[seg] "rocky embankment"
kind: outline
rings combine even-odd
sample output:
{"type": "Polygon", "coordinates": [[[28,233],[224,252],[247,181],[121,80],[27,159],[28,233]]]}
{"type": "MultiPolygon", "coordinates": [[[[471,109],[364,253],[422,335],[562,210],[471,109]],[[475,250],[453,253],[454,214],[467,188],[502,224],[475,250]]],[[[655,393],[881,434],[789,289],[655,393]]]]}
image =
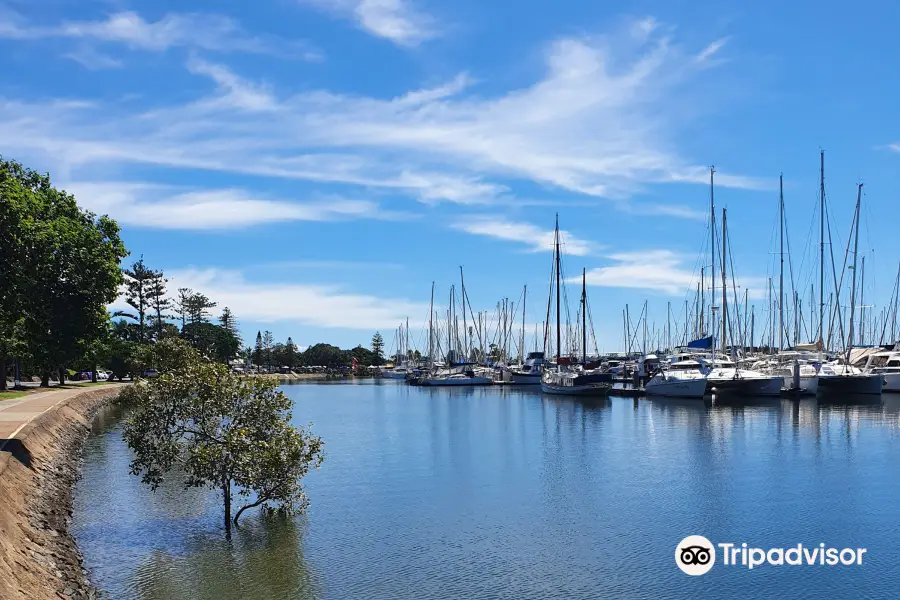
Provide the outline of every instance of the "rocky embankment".
{"type": "Polygon", "coordinates": [[[95,412],[119,393],[119,386],[87,390],[35,418],[11,440],[0,440],[4,446],[0,455],[0,599],[91,598],[95,596],[83,567],[81,555],[68,529],[72,511],[73,487],[80,473],[81,452],[95,412]]]}

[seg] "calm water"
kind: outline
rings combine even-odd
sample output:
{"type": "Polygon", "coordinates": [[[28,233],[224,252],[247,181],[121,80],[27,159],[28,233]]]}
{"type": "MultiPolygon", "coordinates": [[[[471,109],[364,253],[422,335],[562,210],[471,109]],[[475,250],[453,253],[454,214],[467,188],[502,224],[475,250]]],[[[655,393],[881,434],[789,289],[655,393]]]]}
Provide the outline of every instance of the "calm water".
{"type": "Polygon", "coordinates": [[[327,458],[322,468],[305,479],[312,505],[306,517],[265,519],[250,512],[230,542],[225,540],[216,495],[172,485],[152,493],[126,471],[130,457],[115,414],[99,419],[86,448],[84,476],[76,491],[73,528],[95,583],[113,598],[158,599],[440,599],[485,598],[521,599],[754,597],[845,598],[895,597],[900,580],[900,400],[887,396],[878,406],[820,406],[814,401],[775,401],[762,406],[718,406],[613,398],[602,403],[541,396],[538,391],[492,388],[462,390],[411,388],[390,381],[359,384],[294,385],[283,388],[295,401],[295,419],[326,439],[327,458]],[[862,567],[716,567],[704,577],[687,577],[674,564],[675,545],[689,533],[761,547],[826,545],[869,548],[862,567]]]}

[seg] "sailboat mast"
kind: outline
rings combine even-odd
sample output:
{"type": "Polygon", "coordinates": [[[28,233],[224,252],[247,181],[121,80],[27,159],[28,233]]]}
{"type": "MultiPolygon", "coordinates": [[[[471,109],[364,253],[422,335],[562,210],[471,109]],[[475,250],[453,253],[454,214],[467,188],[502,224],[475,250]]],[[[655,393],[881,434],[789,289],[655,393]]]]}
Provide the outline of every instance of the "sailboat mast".
{"type": "Polygon", "coordinates": [[[467,336],[468,332],[466,314],[466,296],[463,273],[463,267],[460,265],[461,293],[461,298],[463,305],[463,323],[464,327],[463,336],[463,350],[466,356],[467,361],[469,353],[468,351],[467,336]]]}
{"type": "Polygon", "coordinates": [[[819,329],[818,341],[822,343],[823,339],[824,309],[825,304],[824,297],[824,245],[825,217],[825,198],[824,175],[824,149],[820,153],[820,267],[819,280],[820,286],[819,329]]]}
{"type": "Polygon", "coordinates": [[[582,364],[586,364],[586,320],[587,316],[586,297],[586,269],[583,267],[583,276],[582,301],[582,364]]]}
{"type": "Polygon", "coordinates": [[[525,285],[523,289],[522,317],[522,330],[520,360],[520,364],[524,364],[525,356],[526,355],[525,348],[525,314],[527,294],[527,285],[525,285]]]}
{"type": "Polygon", "coordinates": [[[710,334],[715,335],[714,327],[715,321],[712,308],[715,303],[715,293],[716,289],[715,278],[716,271],[715,270],[716,252],[715,235],[716,231],[715,222],[714,187],[714,175],[715,171],[713,166],[710,167],[710,228],[711,258],[712,262],[711,267],[711,303],[710,334]]]}
{"type": "Polygon", "coordinates": [[[433,280],[431,290],[431,295],[429,317],[429,353],[430,369],[433,369],[434,364],[433,343],[433,313],[434,291],[434,282],[433,280]]]}
{"type": "Polygon", "coordinates": [[[848,342],[846,352],[846,362],[849,366],[851,352],[853,343],[855,309],[856,287],[857,277],[858,239],[860,214],[861,192],[863,184],[858,184],[858,195],[856,204],[855,219],[854,248],[854,262],[852,282],[848,342]]]}
{"type": "Polygon", "coordinates": [[[723,207],[722,229],[723,227],[722,240],[722,269],[722,329],[721,335],[722,345],[722,352],[725,353],[727,346],[727,287],[726,273],[727,229],[726,222],[727,216],[726,209],[723,207]]]}
{"type": "Polygon", "coordinates": [[[784,297],[784,224],[783,210],[784,208],[783,193],[783,175],[779,176],[779,209],[780,253],[780,266],[779,295],[778,299],[779,309],[779,350],[783,351],[784,347],[783,339],[784,335],[784,313],[783,309],[784,297]]]}
{"type": "Polygon", "coordinates": [[[865,323],[865,310],[866,308],[864,299],[865,289],[865,256],[864,254],[861,260],[860,287],[860,324],[859,345],[861,346],[865,345],[865,323]]]}
{"type": "Polygon", "coordinates": [[[556,281],[556,308],[557,356],[557,363],[561,355],[561,329],[560,306],[561,295],[560,288],[560,248],[558,222],[558,215],[557,213],[555,228],[555,259],[556,281]]]}

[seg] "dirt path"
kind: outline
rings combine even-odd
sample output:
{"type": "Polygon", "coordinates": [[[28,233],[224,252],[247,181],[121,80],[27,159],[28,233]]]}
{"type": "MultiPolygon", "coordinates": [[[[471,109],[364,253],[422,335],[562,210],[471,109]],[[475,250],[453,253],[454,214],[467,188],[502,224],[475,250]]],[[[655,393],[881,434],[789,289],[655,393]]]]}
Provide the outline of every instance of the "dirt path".
{"type": "Polygon", "coordinates": [[[82,567],[80,552],[68,531],[71,514],[73,486],[78,477],[82,446],[89,432],[92,415],[120,391],[121,385],[110,385],[49,391],[0,402],[0,599],[88,598],[94,596],[82,567]]]}

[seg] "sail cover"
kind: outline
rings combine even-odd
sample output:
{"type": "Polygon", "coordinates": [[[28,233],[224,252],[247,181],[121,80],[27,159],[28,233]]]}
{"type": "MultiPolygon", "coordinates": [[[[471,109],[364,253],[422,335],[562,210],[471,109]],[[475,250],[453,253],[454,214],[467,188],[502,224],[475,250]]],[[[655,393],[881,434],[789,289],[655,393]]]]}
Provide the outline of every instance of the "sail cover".
{"type": "Polygon", "coordinates": [[[688,343],[687,347],[693,349],[712,349],[713,345],[713,336],[708,336],[706,337],[700,338],[692,341],[688,343]]]}

